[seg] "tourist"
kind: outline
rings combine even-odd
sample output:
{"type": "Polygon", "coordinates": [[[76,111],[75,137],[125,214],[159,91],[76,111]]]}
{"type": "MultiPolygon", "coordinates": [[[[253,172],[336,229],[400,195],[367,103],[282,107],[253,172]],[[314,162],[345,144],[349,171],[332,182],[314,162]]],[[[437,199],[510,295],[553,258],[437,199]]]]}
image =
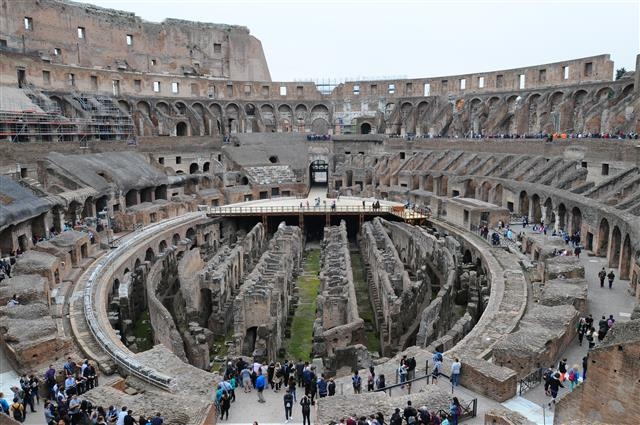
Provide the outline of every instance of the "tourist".
{"type": "Polygon", "coordinates": [[[220,401],[220,420],[224,419],[228,420],[228,416],[230,408],[230,403],[231,403],[229,394],[226,392],[224,392],[220,401]]]}
{"type": "Polygon", "coordinates": [[[124,425],[133,425],[136,423],[135,419],[132,414],[132,410],[128,410],[127,414],[124,418],[124,425]]]}
{"type": "Polygon", "coordinates": [[[587,325],[585,317],[581,317],[576,326],[577,330],[579,345],[580,346],[582,346],[583,339],[585,334],[586,333],[588,328],[587,325]]]}
{"type": "Polygon", "coordinates": [[[459,401],[457,397],[453,397],[450,405],[449,408],[450,415],[452,419],[452,425],[457,425],[458,423],[458,418],[461,414],[462,413],[462,409],[459,401]]]}
{"type": "Polygon", "coordinates": [[[354,392],[354,394],[360,394],[361,392],[361,378],[359,375],[357,370],[353,372],[352,381],[352,385],[354,392]]]}
{"type": "Polygon", "coordinates": [[[248,365],[241,370],[240,375],[243,387],[243,391],[246,393],[251,392],[251,372],[248,368],[248,365]]]}
{"type": "Polygon", "coordinates": [[[566,379],[565,375],[567,371],[567,360],[568,359],[564,358],[559,362],[558,371],[560,374],[560,380],[563,381],[566,379]]]}
{"type": "Polygon", "coordinates": [[[573,365],[568,371],[567,375],[568,377],[569,383],[569,387],[571,391],[578,385],[580,376],[579,367],[578,365],[573,365]]]}
{"type": "Polygon", "coordinates": [[[376,384],[377,390],[384,390],[386,386],[385,378],[384,374],[380,374],[376,380],[376,384]]]}
{"type": "Polygon", "coordinates": [[[164,420],[160,412],[157,412],[155,417],[151,420],[151,425],[163,425],[164,421],[164,420]]]}
{"type": "Polygon", "coordinates": [[[601,288],[604,288],[604,284],[607,274],[605,268],[603,267],[598,274],[598,276],[600,280],[600,284],[601,288]]]}
{"type": "Polygon", "coordinates": [[[588,365],[588,353],[586,357],[585,355],[582,360],[582,366],[583,372],[582,370],[582,375],[583,383],[585,379],[586,381],[586,377],[588,365]]]}
{"type": "Polygon", "coordinates": [[[304,384],[304,369],[305,365],[302,361],[301,359],[296,363],[295,367],[297,383],[298,387],[302,387],[304,384]]]}
{"type": "Polygon", "coordinates": [[[607,275],[609,287],[609,289],[612,289],[613,282],[615,278],[615,274],[614,274],[613,270],[610,270],[610,271],[607,275]]]}
{"type": "Polygon", "coordinates": [[[459,384],[460,375],[461,371],[461,366],[462,366],[458,358],[455,358],[454,361],[451,366],[451,378],[452,386],[458,386],[459,384]]]}
{"type": "Polygon", "coordinates": [[[296,395],[296,378],[295,380],[294,376],[290,376],[288,382],[288,389],[292,396],[294,402],[297,402],[296,395]]]}
{"type": "Polygon", "coordinates": [[[17,397],[14,397],[13,402],[10,407],[11,412],[14,419],[19,422],[24,422],[25,418],[26,418],[26,414],[24,406],[19,400],[17,397]]]}
{"type": "Polygon", "coordinates": [[[263,403],[267,402],[264,398],[263,393],[264,390],[267,385],[267,381],[265,375],[261,373],[257,376],[255,385],[258,395],[258,402],[263,403]]]}
{"type": "Polygon", "coordinates": [[[308,424],[306,425],[311,425],[310,419],[311,401],[307,396],[306,394],[301,398],[300,405],[302,406],[301,409],[303,421],[303,425],[308,424]]]}
{"type": "Polygon", "coordinates": [[[595,347],[595,339],[594,335],[595,333],[595,329],[592,325],[592,327],[590,327],[586,334],[586,338],[588,342],[588,348],[591,349],[595,347]]]}
{"type": "Polygon", "coordinates": [[[367,391],[369,392],[374,390],[375,388],[375,372],[374,367],[372,364],[369,368],[369,372],[367,376],[367,391]]]}
{"type": "Polygon", "coordinates": [[[564,388],[560,380],[560,372],[555,373],[550,375],[545,384],[544,388],[546,393],[551,396],[551,400],[547,403],[550,409],[556,402],[556,398],[560,387],[564,388]]]}
{"type": "Polygon", "coordinates": [[[8,301],[7,306],[10,307],[16,306],[20,304],[20,303],[17,297],[17,294],[13,294],[12,298],[8,301]]]}
{"type": "Polygon", "coordinates": [[[287,389],[284,396],[283,397],[285,413],[285,422],[288,423],[292,417],[292,408],[294,400],[293,401],[293,396],[288,389],[287,389]]]}
{"type": "Polygon", "coordinates": [[[407,424],[414,423],[416,422],[417,412],[417,411],[412,405],[411,399],[407,401],[407,405],[405,408],[403,412],[403,416],[407,424]]]}
{"type": "Polygon", "coordinates": [[[122,406],[121,410],[118,414],[117,416],[116,425],[124,425],[124,421],[126,416],[127,416],[127,406],[122,406]]]}
{"type": "Polygon", "coordinates": [[[406,363],[404,359],[402,359],[400,364],[398,368],[398,374],[399,380],[402,385],[401,386],[402,390],[404,387],[404,383],[406,382],[408,373],[406,363]]]}
{"type": "Polygon", "coordinates": [[[330,378],[328,382],[328,396],[335,396],[336,386],[334,379],[332,378],[330,378]]]}
{"type": "Polygon", "coordinates": [[[402,417],[400,414],[400,410],[399,408],[395,408],[395,410],[390,419],[389,425],[402,425],[402,417]]]}
{"type": "Polygon", "coordinates": [[[319,398],[323,398],[327,396],[328,390],[328,388],[327,383],[325,379],[324,374],[320,374],[322,375],[317,379],[317,391],[319,398]]]}
{"type": "Polygon", "coordinates": [[[2,392],[0,392],[0,409],[2,412],[3,413],[8,415],[10,411],[10,406],[8,402],[4,397],[4,393],[2,392]]]}
{"type": "Polygon", "coordinates": [[[441,372],[442,362],[443,361],[437,358],[436,358],[433,369],[432,374],[432,384],[437,384],[437,380],[441,372]]]}
{"type": "Polygon", "coordinates": [[[446,414],[446,413],[442,412],[444,413],[440,413],[440,425],[451,425],[446,414]]]}
{"type": "Polygon", "coordinates": [[[602,342],[605,337],[608,330],[609,329],[608,322],[605,316],[603,315],[598,325],[599,325],[598,334],[597,333],[598,342],[602,342]]]}

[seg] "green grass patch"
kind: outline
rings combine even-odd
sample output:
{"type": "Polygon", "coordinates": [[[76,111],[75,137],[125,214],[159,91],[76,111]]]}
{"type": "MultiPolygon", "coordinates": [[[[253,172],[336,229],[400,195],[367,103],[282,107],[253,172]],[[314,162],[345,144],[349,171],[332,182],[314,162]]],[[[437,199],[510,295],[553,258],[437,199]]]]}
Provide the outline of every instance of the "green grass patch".
{"type": "Polygon", "coordinates": [[[359,315],[365,321],[365,330],[366,344],[369,351],[374,352],[380,352],[380,343],[378,335],[375,329],[375,322],[374,313],[369,296],[368,284],[366,281],[365,270],[360,252],[354,251],[351,254],[351,261],[359,315]]]}
{"type": "Polygon", "coordinates": [[[285,345],[289,358],[301,359],[307,361],[311,360],[311,356],[313,332],[313,324],[316,318],[317,298],[320,285],[318,277],[318,273],[320,269],[320,249],[315,249],[307,252],[307,256],[303,265],[303,272],[298,278],[296,282],[299,298],[297,307],[291,325],[291,336],[285,345]]]}
{"type": "Polygon", "coordinates": [[[147,351],[153,347],[153,330],[150,322],[149,311],[145,310],[137,319],[134,325],[134,335],[136,338],[136,342],[139,352],[147,351]]]}

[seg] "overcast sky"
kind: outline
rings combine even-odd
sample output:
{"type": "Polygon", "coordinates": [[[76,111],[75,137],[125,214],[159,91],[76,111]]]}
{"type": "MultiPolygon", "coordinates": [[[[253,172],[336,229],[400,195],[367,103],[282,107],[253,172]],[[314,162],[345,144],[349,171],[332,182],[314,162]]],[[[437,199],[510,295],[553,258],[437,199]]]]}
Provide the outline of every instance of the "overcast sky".
{"type": "Polygon", "coordinates": [[[433,77],[513,68],[609,53],[617,69],[623,67],[630,70],[635,68],[635,57],[640,51],[640,0],[563,1],[541,0],[533,2],[512,1],[342,0],[94,0],[87,3],[133,12],[145,20],[159,22],[168,17],[172,18],[247,26],[253,35],[261,40],[273,81],[332,79],[357,79],[389,77],[433,77]]]}

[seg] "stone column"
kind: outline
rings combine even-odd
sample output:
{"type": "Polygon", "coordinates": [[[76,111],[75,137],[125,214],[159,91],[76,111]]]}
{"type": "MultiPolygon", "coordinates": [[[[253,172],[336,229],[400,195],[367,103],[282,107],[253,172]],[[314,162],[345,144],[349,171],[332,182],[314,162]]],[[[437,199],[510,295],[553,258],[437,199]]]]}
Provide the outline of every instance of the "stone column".
{"type": "Polygon", "coordinates": [[[639,53],[636,57],[636,64],[634,77],[634,90],[636,93],[640,93],[640,55],[639,53]]]}
{"type": "Polygon", "coordinates": [[[556,208],[556,210],[554,210],[555,219],[554,226],[554,230],[557,231],[559,230],[560,220],[559,212],[556,208]]]}

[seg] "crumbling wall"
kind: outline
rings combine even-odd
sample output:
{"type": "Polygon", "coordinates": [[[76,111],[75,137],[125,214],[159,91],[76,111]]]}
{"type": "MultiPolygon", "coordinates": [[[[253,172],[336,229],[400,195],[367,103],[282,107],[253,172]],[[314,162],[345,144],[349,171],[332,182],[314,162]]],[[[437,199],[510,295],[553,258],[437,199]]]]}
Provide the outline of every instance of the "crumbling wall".
{"type": "Polygon", "coordinates": [[[266,360],[275,359],[284,337],[287,318],[289,311],[289,300],[295,280],[300,269],[304,243],[301,228],[281,223],[253,271],[247,276],[234,302],[234,337],[236,349],[244,354],[266,360]]]}
{"type": "MultiPolygon", "coordinates": [[[[313,352],[315,357],[324,357],[334,356],[336,348],[344,348],[348,346],[365,342],[364,327],[364,321],[359,316],[349,250],[349,243],[345,221],[341,221],[339,226],[324,227],[324,238],[322,242],[321,269],[319,276],[320,284],[320,294],[317,299],[317,318],[314,324],[313,352]]],[[[338,369],[343,364],[337,364],[338,369]]]]}

